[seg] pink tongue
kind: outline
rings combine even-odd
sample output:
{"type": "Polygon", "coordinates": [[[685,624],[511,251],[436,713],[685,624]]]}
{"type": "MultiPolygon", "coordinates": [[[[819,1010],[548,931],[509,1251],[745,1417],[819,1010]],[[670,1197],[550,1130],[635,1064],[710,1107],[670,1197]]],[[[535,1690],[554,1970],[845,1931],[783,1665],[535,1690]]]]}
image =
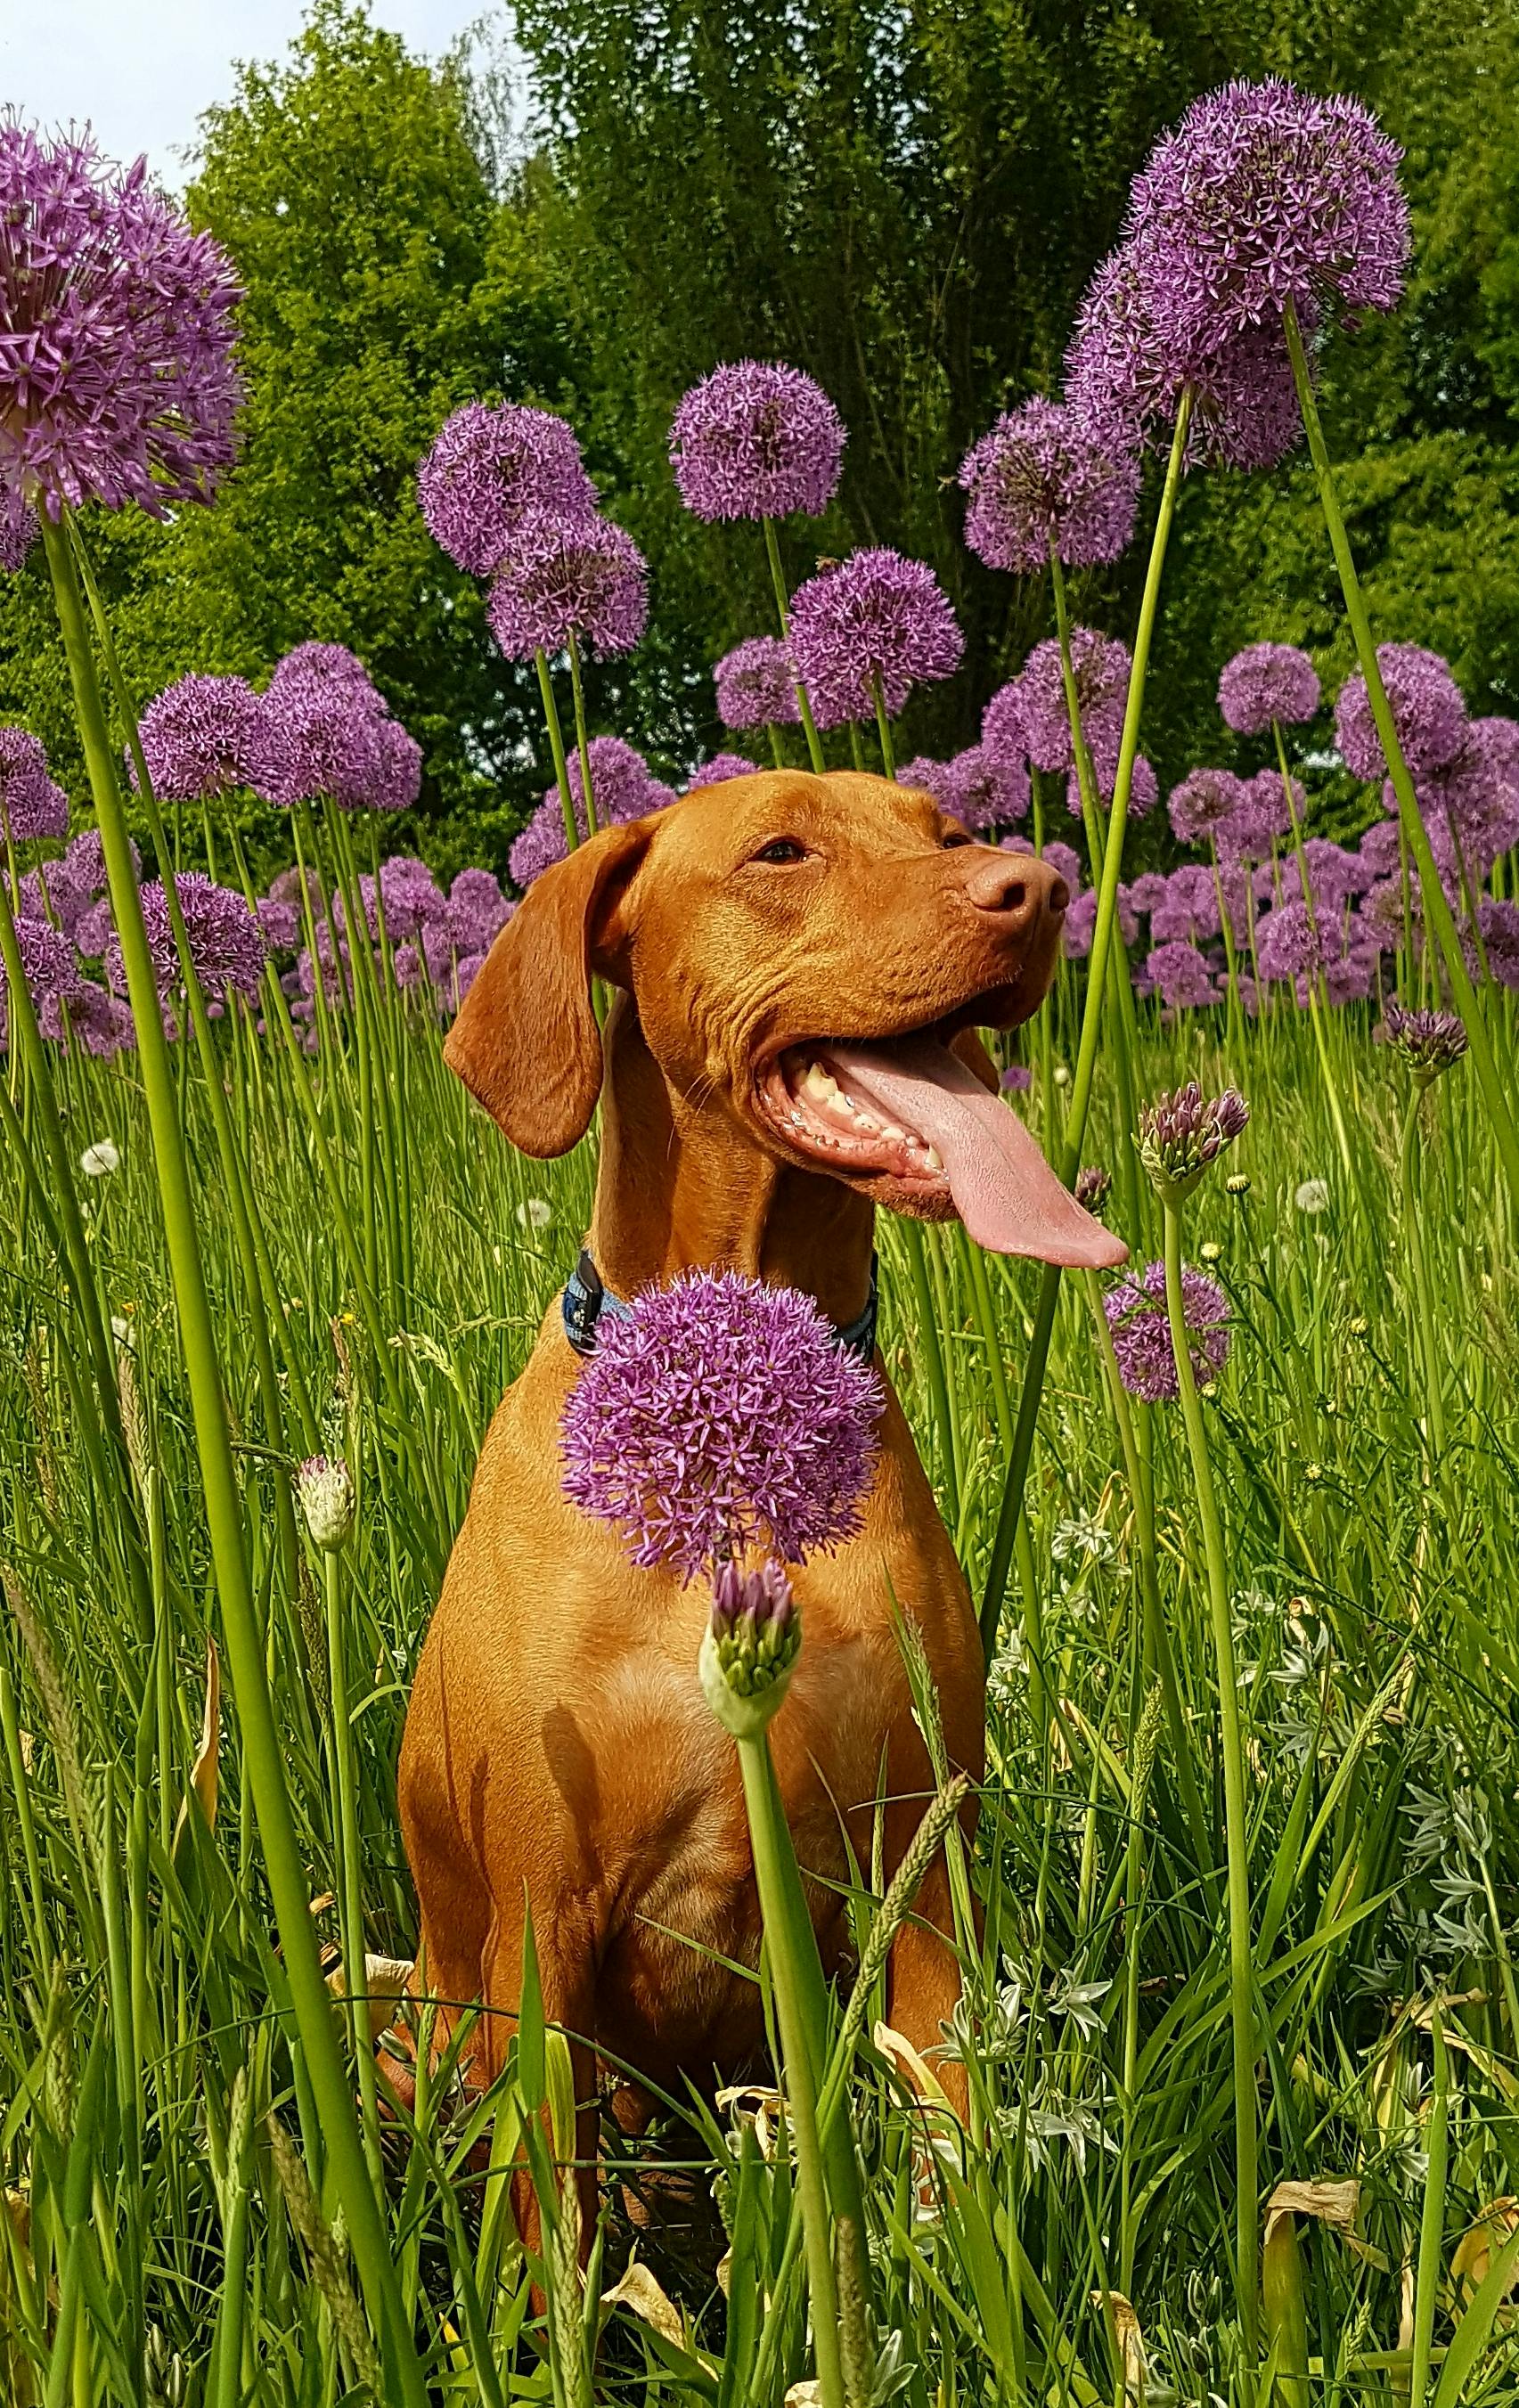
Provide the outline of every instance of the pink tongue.
{"type": "Polygon", "coordinates": [[[847,1075],[849,1087],[939,1149],[957,1211],[969,1235],[982,1247],[1068,1267],[1111,1268],[1127,1260],[1127,1248],[1081,1207],[1056,1177],[1017,1114],[938,1040],[921,1037],[894,1043],[889,1053],[835,1045],[827,1047],[827,1057],[847,1075]]]}

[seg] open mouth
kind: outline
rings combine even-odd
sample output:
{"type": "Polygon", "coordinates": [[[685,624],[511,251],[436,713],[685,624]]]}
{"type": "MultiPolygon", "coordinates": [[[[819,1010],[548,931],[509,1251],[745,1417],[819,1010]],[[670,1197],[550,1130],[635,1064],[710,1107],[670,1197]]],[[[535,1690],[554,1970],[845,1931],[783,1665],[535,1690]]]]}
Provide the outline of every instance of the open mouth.
{"type": "Polygon", "coordinates": [[[1127,1259],[1127,1248],[1075,1202],[1010,1105],[988,1090],[949,1046],[953,1028],[940,1026],[872,1041],[819,1039],[788,1047],[771,1061],[760,1079],[761,1108],[788,1148],[820,1168],[871,1193],[875,1200],[923,1217],[940,1218],[956,1211],[970,1236],[984,1248],[1072,1267],[1112,1267],[1127,1259]]]}

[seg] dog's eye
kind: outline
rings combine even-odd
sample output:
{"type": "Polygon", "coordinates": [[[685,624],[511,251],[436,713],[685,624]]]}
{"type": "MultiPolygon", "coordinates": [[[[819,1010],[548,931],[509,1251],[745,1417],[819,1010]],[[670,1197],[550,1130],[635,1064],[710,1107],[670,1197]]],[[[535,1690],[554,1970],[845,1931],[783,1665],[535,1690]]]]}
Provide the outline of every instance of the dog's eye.
{"type": "Polygon", "coordinates": [[[941,839],[941,849],[954,849],[969,845],[972,841],[971,836],[962,830],[950,829],[941,839]]]}
{"type": "Polygon", "coordinates": [[[787,838],[781,838],[767,843],[752,857],[754,863],[781,866],[795,864],[806,858],[806,849],[796,840],[787,838]]]}

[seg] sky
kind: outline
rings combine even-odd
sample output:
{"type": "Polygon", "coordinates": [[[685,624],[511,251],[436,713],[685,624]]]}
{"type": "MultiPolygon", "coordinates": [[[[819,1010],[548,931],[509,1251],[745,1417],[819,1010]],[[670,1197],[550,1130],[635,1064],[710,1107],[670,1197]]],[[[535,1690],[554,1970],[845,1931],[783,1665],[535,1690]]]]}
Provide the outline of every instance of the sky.
{"type": "MultiPolygon", "coordinates": [[[[232,97],[236,60],[273,58],[283,51],[302,22],[305,0],[0,0],[0,102],[48,126],[89,120],[105,152],[125,161],[145,150],[158,178],[174,187],[185,181],[183,151],[194,144],[199,112],[232,97]]],[[[437,55],[481,14],[486,0],[371,0],[375,21],[401,34],[415,51],[437,55]]]]}

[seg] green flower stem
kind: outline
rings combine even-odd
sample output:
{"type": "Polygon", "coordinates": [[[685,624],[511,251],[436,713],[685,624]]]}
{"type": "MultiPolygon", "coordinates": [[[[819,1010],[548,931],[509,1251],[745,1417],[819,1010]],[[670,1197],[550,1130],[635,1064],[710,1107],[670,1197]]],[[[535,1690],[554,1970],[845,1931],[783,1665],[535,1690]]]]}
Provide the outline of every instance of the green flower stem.
{"type": "Polygon", "coordinates": [[[1455,1002],[1468,1033],[1472,1059],[1502,1163],[1512,1203],[1519,1205],[1519,1132],[1479,1000],[1468,971],[1453,913],[1443,889],[1385,691],[1373,638],[1340,505],[1296,315],[1290,301],[1284,311],[1284,330],[1321,501],[1360,667],[1398,804],[1400,828],[1417,867],[1425,911],[1437,936],[1455,1002]]]}
{"type": "Polygon", "coordinates": [[[237,1480],[227,1425],[212,1316],[195,1224],[189,1166],[176,1110],[173,1073],[132,859],[122,796],[68,534],[39,513],[135,1021],[167,1249],[188,1379],[215,1578],[251,1785],[305,2065],[322,2123],[330,2164],[371,2314],[388,2337],[390,2367],[407,2408],[427,2408],[425,2388],[411,2333],[405,2323],[384,2221],[364,2155],[308,1907],[309,1887],[296,1836],[248,1562],[237,1480]]]}
{"type": "Polygon", "coordinates": [[[859,724],[851,721],[849,728],[849,737],[853,767],[859,773],[865,774],[867,767],[859,724]]]}
{"type": "Polygon", "coordinates": [[[880,675],[872,672],[871,683],[874,710],[884,771],[887,778],[895,781],[896,773],[894,748],[880,675]]]}
{"type": "Polygon", "coordinates": [[[810,2028],[807,1994],[812,1986],[796,1956],[792,1902],[787,1897],[786,1856],[795,1861],[766,1735],[753,1738],[737,1742],[784,2063],[786,2098],[807,2258],[818,2384],[823,2408],[844,2408],[838,2298],[832,2247],[832,2230],[817,2114],[823,2036],[810,2028]]]}
{"type": "Polygon", "coordinates": [[[1412,1267],[1418,1346],[1423,1362],[1429,1429],[1437,1461],[1444,1461],[1447,1436],[1443,1404],[1441,1354],[1438,1339],[1434,1301],[1423,1234],[1417,1170],[1417,1130],[1424,1087],[1415,1081],[1404,1118],[1399,1152],[1404,1222],[1412,1267]]]}
{"type": "MultiPolygon", "coordinates": [[[[775,524],[771,517],[766,516],[762,521],[777,605],[781,640],[789,641],[789,598],[775,524]]],[[[826,765],[805,685],[797,679],[794,684],[811,766],[816,774],[824,774],[826,765]]]]}
{"type": "Polygon", "coordinates": [[[1253,2386],[1258,2344],[1258,2164],[1254,2013],[1244,1760],[1226,1559],[1202,1411],[1192,1363],[1182,1286],[1182,1224],[1180,1207],[1163,1197],[1166,1292],[1179,1396],[1192,1466],[1204,1556],[1218,1693],[1225,1811],[1229,1973],[1236,2142],[1236,2277],[1248,2384],[1253,2386]]]}
{"type": "MultiPolygon", "coordinates": [[[[1325,1089],[1345,1172],[1353,1177],[1353,1161],[1338,1084],[1334,1073],[1325,1027],[1325,1012],[1327,992],[1322,970],[1316,968],[1308,983],[1310,1016],[1325,1089]]],[[[1301,827],[1280,723],[1273,718],[1272,727],[1307,916],[1316,953],[1319,950],[1318,926],[1301,827]]]]}
{"type": "MultiPolygon", "coordinates": [[[[1123,848],[1146,678],[1157,612],[1163,566],[1180,488],[1191,408],[1191,389],[1185,389],[1180,404],[1141,599],[1088,974],[1075,1073],[1071,1090],[1062,1176],[1072,1186],[1080,1168],[1104,1012],[1109,954],[1114,929],[1123,848]]],[[[1022,1387],[1018,1415],[987,1571],[981,1614],[982,1640],[989,1658],[994,1647],[1023,1508],[1059,1290],[1060,1268],[1047,1265],[1042,1277],[1022,1387]]]]}
{"type": "Polygon", "coordinates": [[[541,647],[534,654],[568,849],[576,850],[580,838],[568,776],[566,754],[549,662],[541,647]]]}
{"type": "Polygon", "coordinates": [[[1434,2059],[1432,2094],[1426,2130],[1426,2165],[1415,2280],[1412,2347],[1407,2408],[1425,2408],[1431,2369],[1434,2317],[1442,2277],[1443,2230],[1449,2160],[1449,2056],[1439,2008],[1432,2018],[1434,2059]]]}
{"type": "Polygon", "coordinates": [[[767,724],[773,765],[779,770],[783,770],[788,767],[780,730],[775,722],[769,720],[767,724]]]}
{"type": "Polygon", "coordinates": [[[930,1280],[925,1229],[921,1222],[904,1215],[900,1223],[938,1439],[940,1473],[943,1482],[945,1517],[952,1531],[958,1527],[961,1498],[957,1437],[943,1346],[943,1335],[936,1311],[930,1280]]]}
{"type": "Polygon", "coordinates": [[[338,1909],[345,2000],[351,2021],[357,2059],[365,2150],[376,2192],[382,2196],[383,2172],[380,2157],[377,2071],[369,2032],[363,1916],[357,1775],[347,1684],[344,1602],[339,1550],[327,1547],[322,1556],[338,1850],[338,1909]]]}
{"type": "Polygon", "coordinates": [[[580,661],[576,635],[570,630],[567,646],[571,675],[577,748],[581,773],[588,835],[595,835],[598,827],[595,805],[580,661]]]}

